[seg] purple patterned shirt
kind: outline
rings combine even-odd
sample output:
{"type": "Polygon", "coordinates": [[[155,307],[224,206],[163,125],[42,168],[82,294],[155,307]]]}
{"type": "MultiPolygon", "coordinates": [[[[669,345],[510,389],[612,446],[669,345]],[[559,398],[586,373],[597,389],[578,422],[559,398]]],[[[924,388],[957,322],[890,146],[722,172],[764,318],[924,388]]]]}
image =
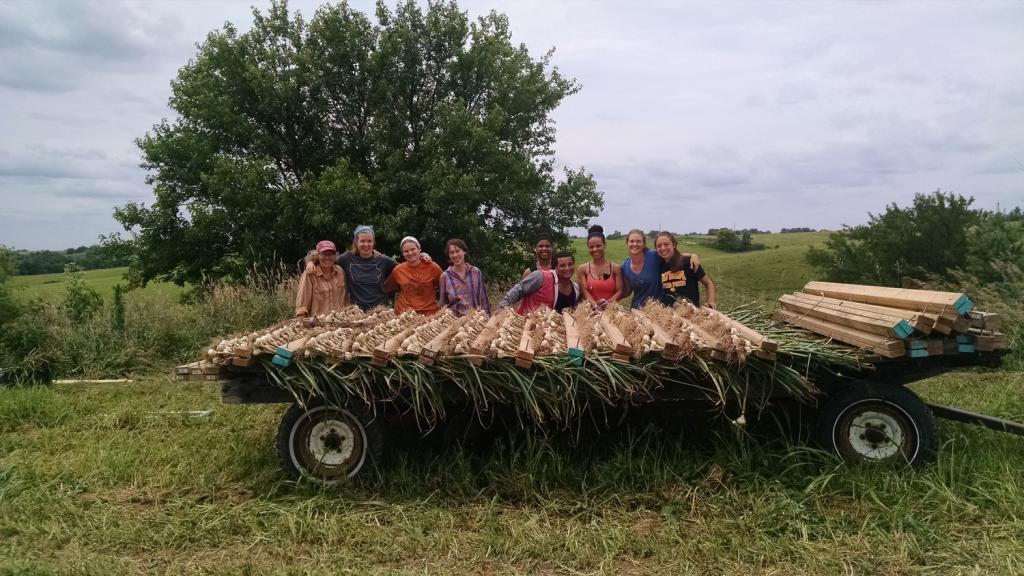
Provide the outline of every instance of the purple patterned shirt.
{"type": "Polygon", "coordinates": [[[481,308],[489,315],[491,311],[485,283],[482,272],[474,266],[467,264],[465,275],[459,275],[450,265],[441,276],[439,284],[440,293],[439,295],[440,305],[449,307],[458,316],[462,316],[474,308],[481,308]]]}

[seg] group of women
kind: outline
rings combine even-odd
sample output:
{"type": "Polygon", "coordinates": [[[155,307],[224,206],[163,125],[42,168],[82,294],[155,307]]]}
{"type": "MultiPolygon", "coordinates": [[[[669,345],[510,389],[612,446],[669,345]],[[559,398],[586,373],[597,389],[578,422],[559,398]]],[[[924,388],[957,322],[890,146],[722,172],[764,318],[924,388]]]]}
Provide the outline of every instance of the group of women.
{"type": "MultiPolygon", "coordinates": [[[[483,272],[468,262],[469,248],[462,239],[449,239],[444,248],[450,265],[444,271],[421,248],[419,241],[410,235],[402,239],[400,245],[404,261],[399,263],[375,250],[375,234],[371,226],[358,226],[354,232],[351,249],[339,255],[334,243],[328,240],[319,241],[310,257],[300,280],[295,309],[296,316],[314,316],[351,303],[365,310],[387,303],[391,294],[397,292],[394,305],[396,314],[411,310],[429,316],[445,306],[459,317],[474,309],[491,310],[483,272]]],[[[567,252],[554,253],[551,237],[541,236],[534,246],[535,264],[524,271],[522,279],[500,300],[499,308],[516,306],[516,311],[524,314],[540,306],[547,306],[560,311],[585,301],[601,310],[632,294],[631,306],[638,309],[652,299],[670,305],[683,298],[700,305],[699,285],[704,284],[707,293],[706,306],[716,307],[715,285],[704,272],[697,255],[680,253],[674,235],[663,231],[656,237],[654,250],[647,247],[647,236],[640,230],[631,230],[626,239],[629,256],[620,266],[605,257],[607,242],[600,225],[588,229],[587,247],[592,260],[576,268],[574,255],[567,252]]]]}

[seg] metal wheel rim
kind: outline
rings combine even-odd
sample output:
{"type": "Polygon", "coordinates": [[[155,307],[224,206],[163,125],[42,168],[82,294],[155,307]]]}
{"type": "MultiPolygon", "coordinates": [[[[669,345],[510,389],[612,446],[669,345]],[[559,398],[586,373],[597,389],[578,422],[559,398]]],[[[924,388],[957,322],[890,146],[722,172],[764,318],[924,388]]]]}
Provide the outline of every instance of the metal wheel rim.
{"type": "Polygon", "coordinates": [[[345,478],[351,478],[361,469],[366,457],[367,440],[365,429],[356,417],[348,410],[324,406],[310,408],[293,425],[289,435],[290,456],[295,467],[304,474],[324,483],[335,483],[345,478]]]}
{"type": "Polygon", "coordinates": [[[833,429],[833,436],[837,450],[842,454],[848,452],[853,456],[867,462],[891,462],[896,461],[913,462],[917,455],[920,435],[916,423],[904,409],[890,402],[879,399],[868,399],[852,404],[843,410],[836,419],[833,429]]]}

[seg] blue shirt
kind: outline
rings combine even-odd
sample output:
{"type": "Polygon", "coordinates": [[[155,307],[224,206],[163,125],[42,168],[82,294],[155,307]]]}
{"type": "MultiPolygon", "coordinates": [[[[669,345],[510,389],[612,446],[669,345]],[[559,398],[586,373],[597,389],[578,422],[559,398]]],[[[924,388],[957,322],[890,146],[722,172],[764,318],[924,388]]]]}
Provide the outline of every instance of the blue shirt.
{"type": "Polygon", "coordinates": [[[649,299],[660,300],[663,292],[660,273],[661,259],[654,249],[645,249],[643,268],[639,274],[632,271],[631,264],[631,259],[627,258],[622,265],[622,272],[624,280],[632,287],[632,308],[641,308],[649,299]]]}

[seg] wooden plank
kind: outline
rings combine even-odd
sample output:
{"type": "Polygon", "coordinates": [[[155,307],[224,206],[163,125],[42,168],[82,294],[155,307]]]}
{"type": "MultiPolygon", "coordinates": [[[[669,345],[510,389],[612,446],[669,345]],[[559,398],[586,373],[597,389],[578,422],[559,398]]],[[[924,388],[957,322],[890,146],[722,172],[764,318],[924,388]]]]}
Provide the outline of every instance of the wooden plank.
{"type": "Polygon", "coordinates": [[[253,357],[238,357],[236,356],[231,359],[231,363],[233,366],[244,367],[250,367],[254,365],[255,361],[253,357]]]}
{"type": "Polygon", "coordinates": [[[944,339],[935,337],[932,337],[928,339],[927,351],[928,350],[930,356],[938,355],[942,355],[944,352],[944,339]]]}
{"type": "Polygon", "coordinates": [[[451,324],[424,346],[421,349],[418,361],[426,365],[434,365],[439,358],[441,350],[452,334],[456,332],[468,321],[469,317],[465,316],[461,318],[455,318],[451,324]]]}
{"type": "Polygon", "coordinates": [[[599,320],[605,332],[609,337],[613,344],[613,355],[616,354],[626,356],[627,360],[633,353],[633,348],[627,342],[621,331],[607,318],[605,314],[601,314],[599,320]]]}
{"type": "Polygon", "coordinates": [[[304,349],[310,338],[320,332],[314,332],[289,342],[283,346],[279,346],[276,350],[276,355],[280,356],[289,360],[296,356],[302,349],[304,349]]]}
{"type": "Polygon", "coordinates": [[[778,346],[776,342],[772,341],[765,336],[737,321],[725,314],[713,309],[700,309],[705,311],[709,316],[714,317],[724,322],[733,328],[738,335],[754,344],[755,347],[766,352],[777,352],[778,346]]]}
{"type": "Polygon", "coordinates": [[[999,331],[1001,328],[1001,318],[999,314],[973,310],[968,313],[970,321],[970,327],[991,331],[999,331]]]}
{"type": "Polygon", "coordinates": [[[568,309],[563,309],[562,313],[564,326],[566,333],[566,352],[568,356],[579,359],[585,357],[585,352],[580,346],[580,340],[575,318],[568,309]]]}
{"type": "Polygon", "coordinates": [[[906,348],[902,340],[890,340],[880,339],[877,335],[860,331],[847,327],[837,325],[784,310],[780,310],[778,314],[784,321],[801,327],[817,334],[874,352],[884,357],[893,358],[904,356],[906,352],[906,348]]]}
{"type": "Polygon", "coordinates": [[[535,325],[536,317],[530,316],[524,326],[519,345],[517,351],[515,363],[517,367],[524,368],[531,368],[534,356],[535,345],[532,333],[535,325]]]}
{"type": "Polygon", "coordinates": [[[489,353],[490,340],[485,340],[490,332],[498,328],[511,309],[504,309],[491,316],[484,328],[477,336],[469,347],[467,357],[470,362],[477,366],[481,366],[489,353]]]}
{"type": "Polygon", "coordinates": [[[903,309],[849,301],[799,292],[786,295],[787,297],[809,302],[815,302],[832,309],[848,311],[852,310],[861,315],[869,315],[880,318],[895,318],[905,320],[913,329],[921,332],[926,335],[930,333],[939,315],[916,312],[903,309]]]}
{"type": "Polygon", "coordinates": [[[672,341],[671,336],[660,326],[644,314],[642,310],[636,309],[632,309],[633,313],[639,320],[643,326],[651,330],[653,334],[653,340],[659,344],[662,348],[661,354],[662,358],[671,361],[678,361],[682,351],[682,349],[679,345],[672,341]]]}
{"type": "Polygon", "coordinates": [[[934,313],[953,318],[969,310],[972,305],[964,293],[958,293],[908,289],[812,281],[807,283],[802,291],[806,293],[846,300],[934,313]]]}
{"type": "Polygon", "coordinates": [[[855,311],[843,311],[815,305],[796,299],[784,296],[779,299],[783,308],[804,315],[824,320],[831,323],[837,324],[880,335],[896,338],[903,338],[909,335],[913,328],[903,319],[894,320],[860,315],[855,311]]]}

